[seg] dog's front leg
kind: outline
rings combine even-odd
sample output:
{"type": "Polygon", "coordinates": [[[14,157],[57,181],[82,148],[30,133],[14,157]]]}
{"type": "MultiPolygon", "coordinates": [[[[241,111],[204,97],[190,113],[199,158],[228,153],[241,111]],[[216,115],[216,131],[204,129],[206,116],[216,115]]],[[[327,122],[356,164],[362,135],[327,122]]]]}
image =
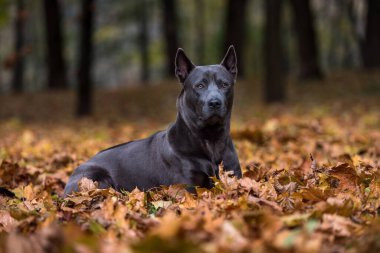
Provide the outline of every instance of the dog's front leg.
{"type": "Polygon", "coordinates": [[[224,171],[233,171],[235,176],[238,178],[241,178],[242,176],[241,168],[240,165],[238,157],[235,149],[233,145],[232,141],[230,141],[224,153],[223,160],[224,171]]]}

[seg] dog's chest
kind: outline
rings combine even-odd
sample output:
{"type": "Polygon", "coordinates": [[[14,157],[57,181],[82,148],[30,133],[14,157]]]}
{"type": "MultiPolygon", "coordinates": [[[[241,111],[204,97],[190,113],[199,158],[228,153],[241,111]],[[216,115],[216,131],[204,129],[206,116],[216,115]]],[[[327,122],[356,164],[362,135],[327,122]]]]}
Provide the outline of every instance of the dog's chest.
{"type": "Polygon", "coordinates": [[[206,140],[204,145],[206,150],[207,156],[208,156],[211,163],[211,164],[215,165],[219,165],[222,161],[225,148],[225,144],[223,143],[218,143],[207,141],[206,140]]]}

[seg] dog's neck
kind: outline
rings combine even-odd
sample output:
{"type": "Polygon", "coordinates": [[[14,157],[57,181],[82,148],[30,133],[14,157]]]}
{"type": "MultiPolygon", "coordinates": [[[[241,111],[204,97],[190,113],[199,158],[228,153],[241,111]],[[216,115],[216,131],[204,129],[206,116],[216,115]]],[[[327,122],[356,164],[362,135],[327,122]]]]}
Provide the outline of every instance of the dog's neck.
{"type": "Polygon", "coordinates": [[[200,124],[197,122],[195,122],[187,117],[189,115],[185,115],[179,112],[176,121],[175,125],[186,131],[191,133],[192,137],[193,137],[201,141],[206,141],[210,143],[217,143],[221,141],[226,139],[229,134],[230,127],[229,116],[226,118],[225,122],[212,125],[200,124]]]}

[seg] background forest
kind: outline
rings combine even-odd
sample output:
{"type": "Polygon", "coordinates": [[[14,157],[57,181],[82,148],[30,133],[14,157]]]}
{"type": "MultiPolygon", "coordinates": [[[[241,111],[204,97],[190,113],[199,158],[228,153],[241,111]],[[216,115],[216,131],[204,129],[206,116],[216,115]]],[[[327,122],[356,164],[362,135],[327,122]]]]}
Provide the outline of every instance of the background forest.
{"type": "Polygon", "coordinates": [[[0,74],[0,91],[4,93],[9,92],[38,91],[46,89],[75,89],[83,86],[85,90],[93,90],[84,87],[115,88],[153,84],[168,78],[173,78],[173,61],[177,47],[183,47],[198,65],[219,62],[228,45],[235,44],[238,54],[240,76],[246,78],[263,79],[269,96],[276,96],[269,88],[278,86],[280,90],[284,90],[284,75],[297,76],[303,79],[319,79],[335,70],[370,68],[379,66],[379,19],[378,15],[379,7],[377,1],[354,0],[329,0],[255,1],[242,0],[236,1],[198,0],[194,1],[182,0],[154,1],[150,0],[136,1],[58,1],[13,1],[1,0],[0,5],[0,37],[2,66],[0,74]],[[84,80],[80,81],[79,73],[83,73],[84,80]]]}

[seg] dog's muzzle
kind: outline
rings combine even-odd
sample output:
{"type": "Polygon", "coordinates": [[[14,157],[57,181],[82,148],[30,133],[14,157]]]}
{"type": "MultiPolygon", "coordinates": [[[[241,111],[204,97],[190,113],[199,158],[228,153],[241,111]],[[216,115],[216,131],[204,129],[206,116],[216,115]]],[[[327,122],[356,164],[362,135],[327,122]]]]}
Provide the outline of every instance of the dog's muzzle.
{"type": "Polygon", "coordinates": [[[220,109],[222,105],[222,103],[220,99],[211,99],[207,104],[209,108],[209,110],[214,110],[216,111],[220,109]]]}
{"type": "Polygon", "coordinates": [[[217,98],[213,98],[206,102],[203,107],[203,117],[202,117],[205,124],[209,125],[222,124],[224,121],[226,111],[224,103],[219,99],[217,98]]]}

